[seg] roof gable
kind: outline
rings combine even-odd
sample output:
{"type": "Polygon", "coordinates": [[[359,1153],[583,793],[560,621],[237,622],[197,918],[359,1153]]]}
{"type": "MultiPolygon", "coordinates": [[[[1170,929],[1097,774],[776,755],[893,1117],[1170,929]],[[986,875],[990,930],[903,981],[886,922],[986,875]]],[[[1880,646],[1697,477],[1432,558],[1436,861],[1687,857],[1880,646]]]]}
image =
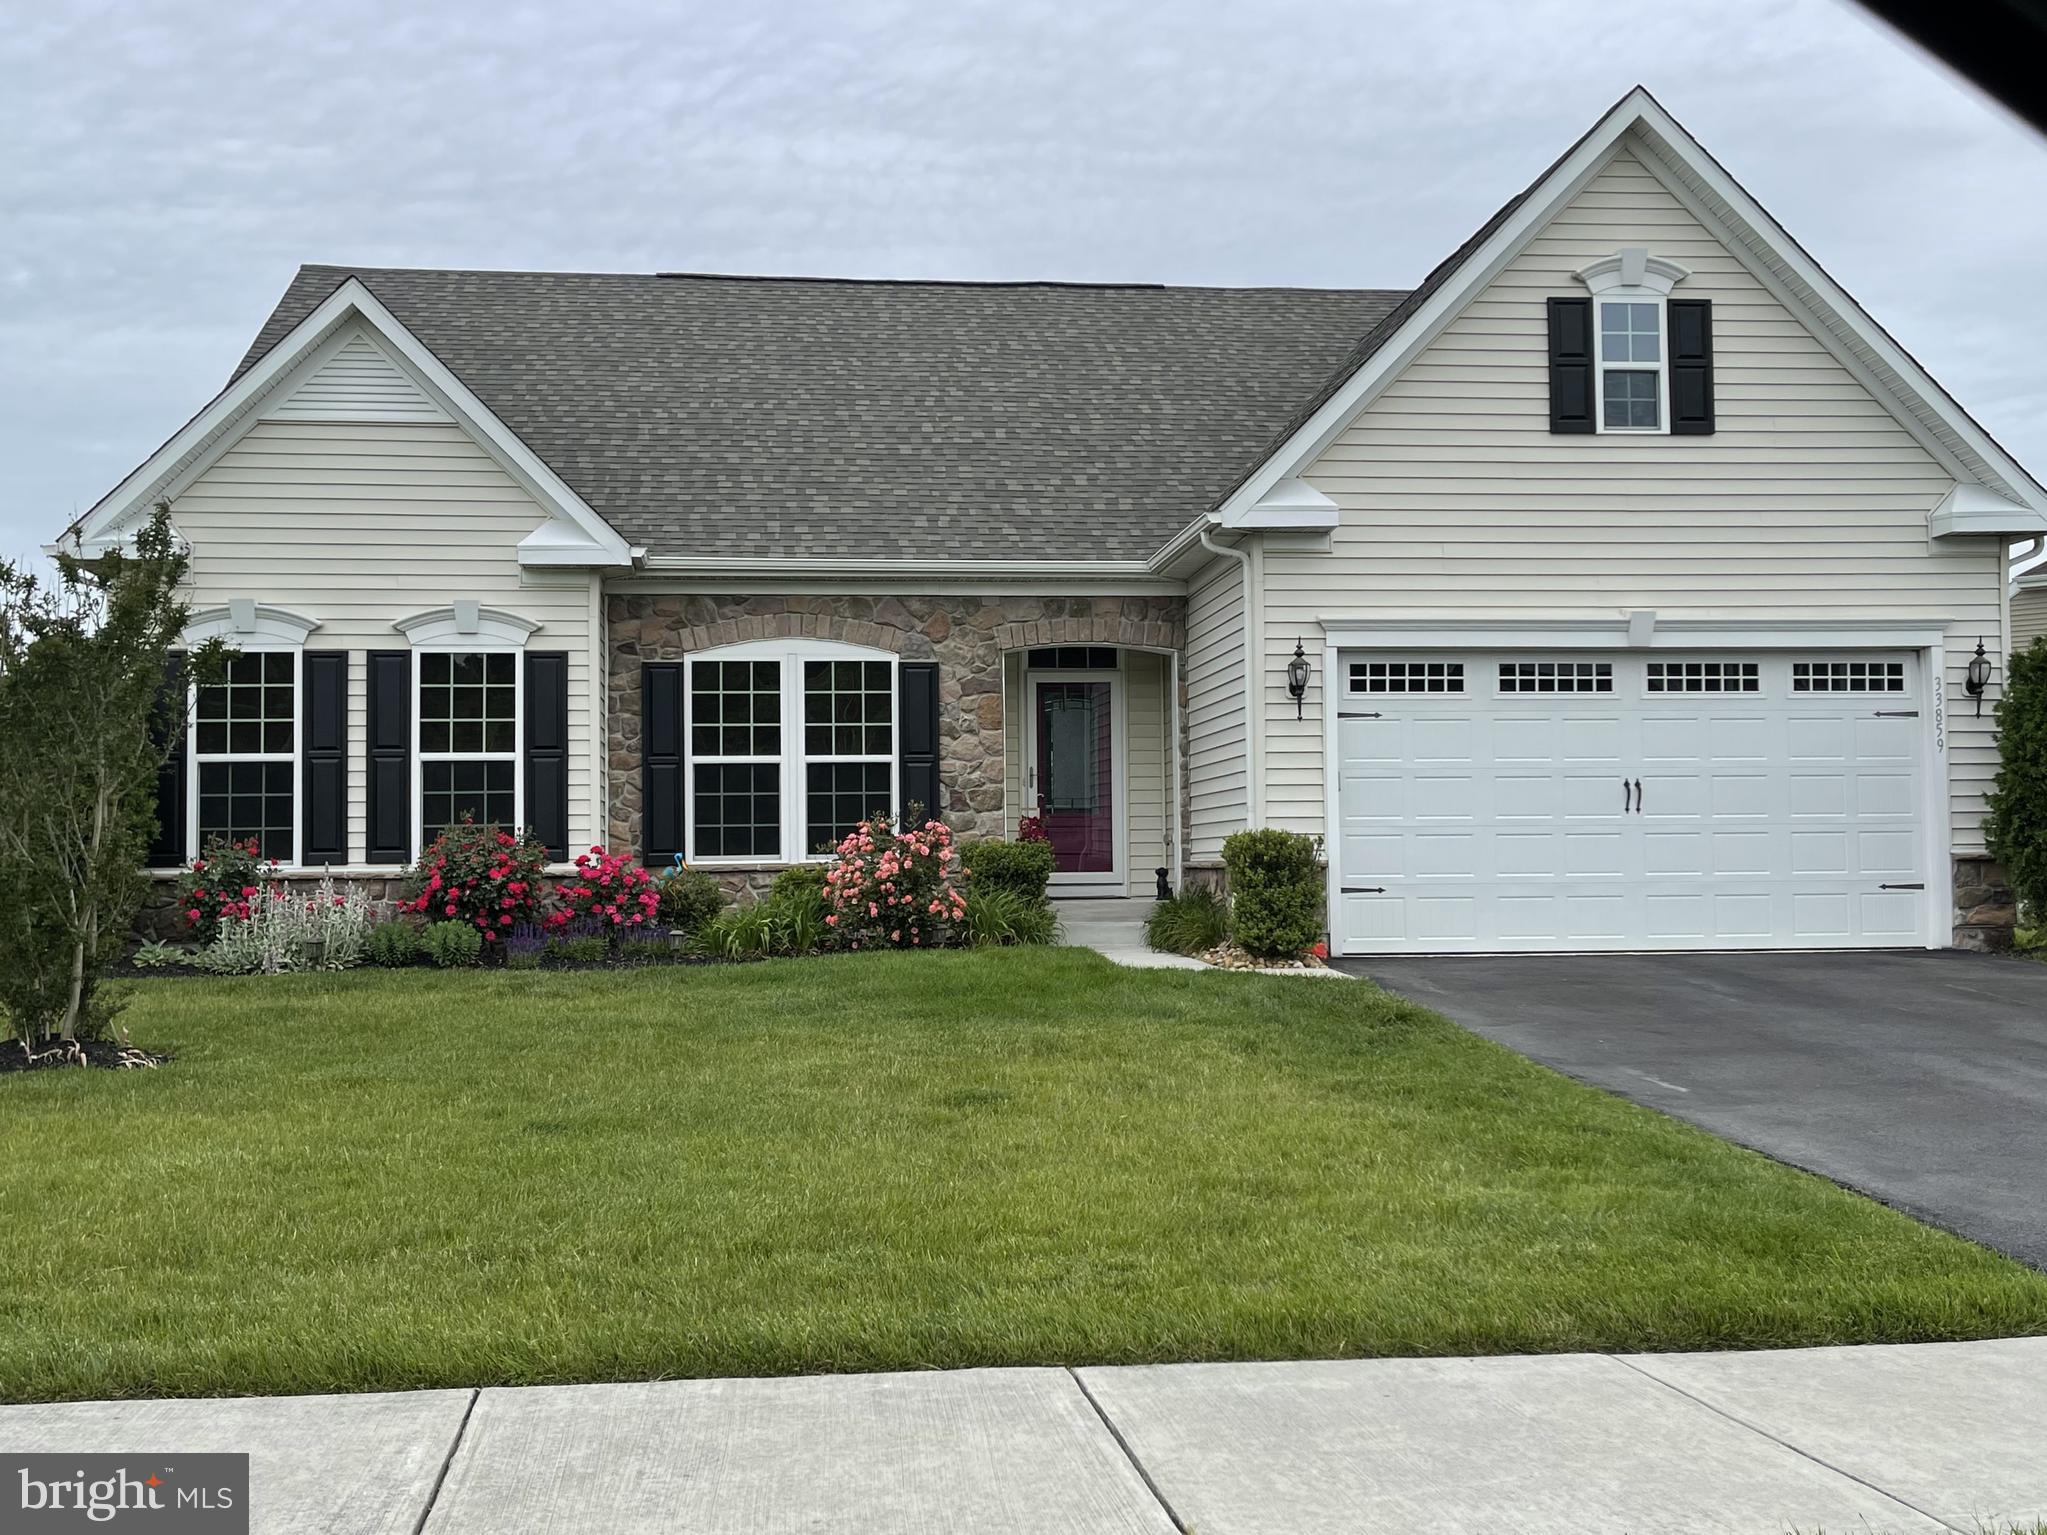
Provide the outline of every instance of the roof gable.
{"type": "MultiPolygon", "coordinates": [[[[1212,519],[1230,527],[1257,527],[1263,505],[1314,461],[1401,371],[1430,346],[1467,303],[1481,293],[1620,152],[1632,152],[1788,308],[1806,319],[1814,335],[1971,494],[1974,515],[1966,524],[1934,522],[1933,533],[2047,531],[2047,492],[1985,433],[1896,342],[1818,267],[1647,92],[1637,86],[1524,191],[1506,204],[1375,332],[1364,339],[1271,451],[1216,506],[1212,519]]],[[[1192,542],[1198,523],[1183,531],[1168,553],[1192,542]]]]}
{"type": "Polygon", "coordinates": [[[62,546],[89,553],[121,544],[158,501],[173,500],[255,424],[274,412],[362,409],[387,412],[370,419],[438,419],[458,423],[550,516],[518,549],[522,565],[623,566],[632,560],[631,548],[359,282],[348,278],[330,289],[163,445],[68,530],[62,546]]]}

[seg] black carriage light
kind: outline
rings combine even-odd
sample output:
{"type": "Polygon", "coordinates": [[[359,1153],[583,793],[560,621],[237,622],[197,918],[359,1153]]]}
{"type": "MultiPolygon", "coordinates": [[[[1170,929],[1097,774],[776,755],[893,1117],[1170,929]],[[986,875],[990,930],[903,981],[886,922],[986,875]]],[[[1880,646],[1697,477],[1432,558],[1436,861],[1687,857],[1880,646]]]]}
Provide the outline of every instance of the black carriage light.
{"type": "Polygon", "coordinates": [[[1979,717],[1982,711],[1982,700],[1992,676],[1992,664],[1987,655],[1981,638],[1968,665],[1965,682],[1965,690],[1976,702],[1976,712],[1979,717]]]}
{"type": "Polygon", "coordinates": [[[1303,704],[1311,674],[1311,664],[1305,654],[1301,642],[1297,639],[1296,647],[1286,669],[1288,692],[1297,705],[1297,719],[1303,717],[1303,704]]]}

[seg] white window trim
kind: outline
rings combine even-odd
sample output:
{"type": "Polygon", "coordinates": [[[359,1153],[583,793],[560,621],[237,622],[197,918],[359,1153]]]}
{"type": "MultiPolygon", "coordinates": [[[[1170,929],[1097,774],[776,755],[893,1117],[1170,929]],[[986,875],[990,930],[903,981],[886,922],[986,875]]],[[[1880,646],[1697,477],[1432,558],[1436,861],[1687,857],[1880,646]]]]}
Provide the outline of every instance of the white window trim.
{"type": "Polygon", "coordinates": [[[1616,287],[1593,295],[1592,339],[1594,359],[1594,399],[1596,434],[1644,437],[1670,434],[1669,384],[1669,333],[1666,296],[1647,288],[1616,287]],[[1606,304],[1653,304],[1656,310],[1658,361],[1652,367],[1636,361],[1608,363],[1604,356],[1602,313],[1606,304]],[[1629,373],[1654,372],[1657,382],[1657,425],[1653,428],[1609,426],[1606,416],[1604,381],[1608,371],[1629,373]]]}
{"type": "MultiPolygon", "coordinates": [[[[683,694],[683,844],[685,861],[692,867],[782,867],[828,861],[830,856],[802,851],[807,841],[807,766],[810,759],[804,748],[802,662],[813,660],[884,662],[890,667],[889,805],[892,811],[900,805],[900,656],[890,651],[826,640],[787,639],[743,642],[689,653],[684,659],[683,694]],[[694,749],[694,667],[698,662],[775,661],[780,664],[781,751],[778,758],[729,756],[721,753],[699,756],[694,749]],[[696,765],[772,761],[780,764],[780,846],[776,855],[696,856],[696,765]]],[[[837,762],[882,761],[878,756],[823,756],[815,760],[837,762]]]]}
{"type": "Polygon", "coordinates": [[[511,654],[514,658],[514,688],[513,749],[509,755],[513,765],[513,831],[525,829],[524,775],[525,675],[523,646],[468,640],[430,643],[415,643],[410,683],[410,794],[411,834],[415,842],[414,859],[421,857],[430,842],[426,837],[424,810],[424,769],[427,761],[503,761],[506,753],[423,752],[421,745],[423,672],[420,660],[427,653],[468,654],[511,654]]]}
{"type": "MultiPolygon", "coordinates": [[[[280,870],[298,871],[307,867],[303,856],[305,813],[302,762],[305,707],[302,643],[272,640],[236,644],[237,657],[286,653],[293,657],[292,751],[288,754],[268,752],[201,754],[198,747],[198,684],[188,684],[185,740],[187,864],[204,856],[200,832],[201,766],[207,764],[243,762],[291,762],[292,858],[278,861],[280,870]]],[[[187,625],[185,643],[192,646],[214,638],[233,640],[244,631],[229,627],[202,632],[206,625],[187,625]]]]}

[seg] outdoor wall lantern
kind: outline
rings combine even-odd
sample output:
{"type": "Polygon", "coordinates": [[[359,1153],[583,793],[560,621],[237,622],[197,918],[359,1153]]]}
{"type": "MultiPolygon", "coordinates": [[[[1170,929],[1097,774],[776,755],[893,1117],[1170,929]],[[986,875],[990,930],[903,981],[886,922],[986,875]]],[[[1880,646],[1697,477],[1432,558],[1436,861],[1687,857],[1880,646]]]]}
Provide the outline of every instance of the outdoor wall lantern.
{"type": "Polygon", "coordinates": [[[1968,665],[1965,682],[1965,690],[1976,703],[1976,713],[1979,717],[1982,712],[1982,700],[1992,676],[1992,664],[1987,655],[1981,638],[1968,665]]]}
{"type": "Polygon", "coordinates": [[[1288,692],[1297,705],[1297,719],[1302,718],[1304,699],[1311,676],[1311,664],[1305,654],[1301,642],[1297,639],[1296,647],[1286,669],[1288,692]]]}

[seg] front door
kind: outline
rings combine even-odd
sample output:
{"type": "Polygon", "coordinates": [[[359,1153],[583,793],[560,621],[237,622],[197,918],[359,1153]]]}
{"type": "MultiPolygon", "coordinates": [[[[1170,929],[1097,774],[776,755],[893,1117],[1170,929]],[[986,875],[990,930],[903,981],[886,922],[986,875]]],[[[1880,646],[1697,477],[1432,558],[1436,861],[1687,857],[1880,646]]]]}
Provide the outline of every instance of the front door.
{"type": "Polygon", "coordinates": [[[1029,678],[1030,721],[1028,801],[1034,805],[1055,853],[1055,879],[1062,885],[1117,884],[1122,876],[1116,725],[1116,679],[1113,673],[1034,674],[1029,678]]]}

